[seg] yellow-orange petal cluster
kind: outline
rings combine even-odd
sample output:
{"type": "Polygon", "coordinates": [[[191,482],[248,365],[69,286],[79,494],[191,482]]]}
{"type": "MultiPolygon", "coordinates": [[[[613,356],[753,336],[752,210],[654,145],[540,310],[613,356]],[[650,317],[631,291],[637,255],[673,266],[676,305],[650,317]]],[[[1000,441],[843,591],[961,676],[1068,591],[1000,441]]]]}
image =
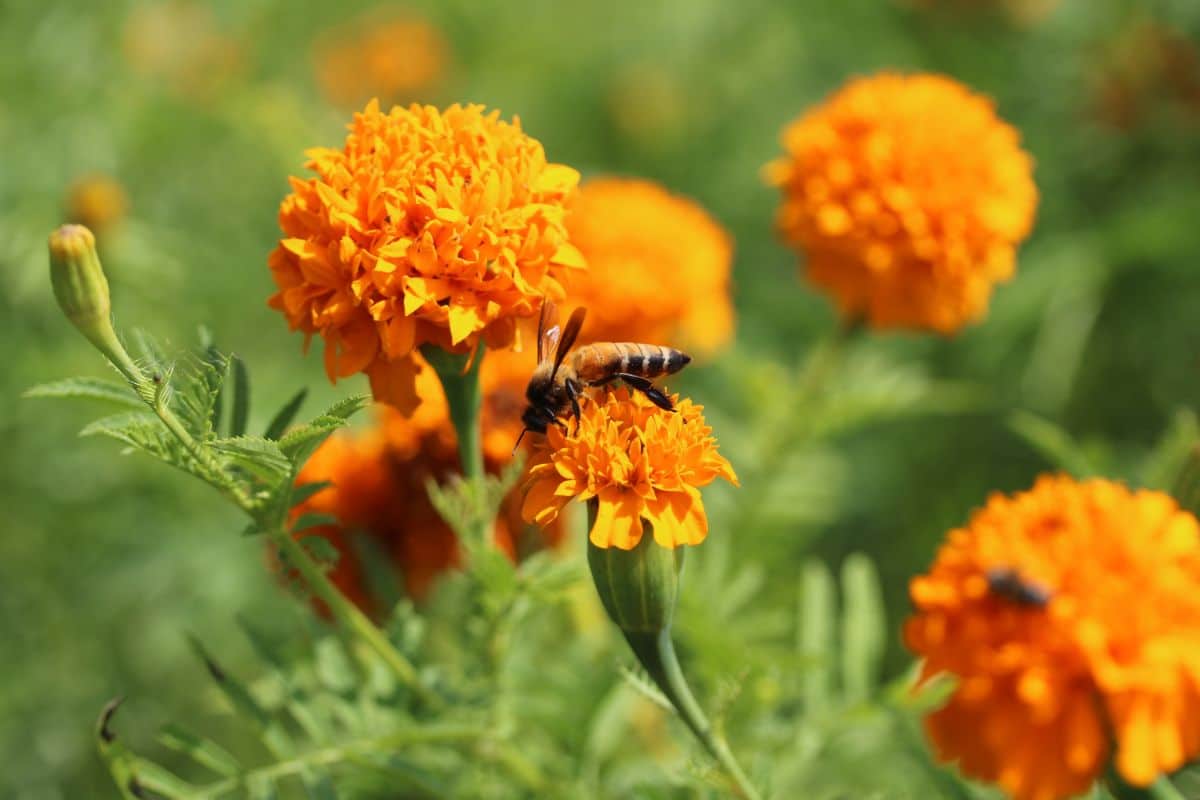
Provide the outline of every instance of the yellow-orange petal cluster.
{"type": "Polygon", "coordinates": [[[277,289],[269,304],[284,313],[292,328],[324,337],[326,370],[331,380],[366,371],[377,398],[410,412],[416,403],[414,349],[427,343],[460,353],[484,341],[492,348],[512,345],[518,320],[536,315],[543,297],[562,301],[564,276],[585,263],[568,241],[563,217],[580,178],[574,169],[547,161],[541,144],[523,132],[518,120],[509,123],[478,105],[454,105],[442,111],[430,106],[395,107],[385,114],[374,100],[353,119],[344,147],[310,149],[308,166],[317,176],[291,179],[293,192],[282,201],[279,219],[284,236],[268,260],[277,289]]]}
{"type": "Polygon", "coordinates": [[[886,73],[853,81],[785,128],[782,138],[785,155],[768,165],[764,174],[784,194],[776,221],[783,238],[805,254],[807,279],[832,295],[844,317],[865,319],[875,327],[927,329],[948,334],[985,315],[993,287],[1014,273],[1016,247],[1031,231],[1038,197],[1032,174],[1032,158],[1021,148],[1017,130],[997,117],[992,102],[949,78],[931,74],[903,75],[886,73]]]}
{"type": "Polygon", "coordinates": [[[123,186],[111,176],[100,173],[94,173],[81,176],[72,183],[66,198],[66,211],[68,219],[74,223],[81,224],[95,231],[103,231],[111,228],[125,218],[129,205],[128,196],[123,186]]]}
{"type": "Polygon", "coordinates": [[[586,181],[567,222],[570,237],[588,262],[588,269],[569,286],[568,303],[588,307],[588,318],[581,341],[635,341],[678,346],[705,354],[717,349],[732,337],[734,318],[729,289],[733,247],[731,237],[698,203],[671,193],[651,180],[605,178],[586,181]]]}
{"type": "MultiPolygon", "coordinates": [[[[302,531],[302,535],[323,535],[341,554],[330,576],[348,597],[371,614],[385,613],[374,602],[361,553],[352,546],[355,534],[368,537],[387,558],[386,568],[399,571],[407,591],[418,599],[426,595],[437,576],[458,564],[459,554],[455,537],[429,501],[426,485],[429,480],[441,483],[460,472],[456,433],[449,419],[447,402],[436,373],[426,365],[416,375],[419,404],[410,418],[385,405],[377,406],[375,423],[361,432],[335,434],[318,448],[299,475],[297,485],[326,481],[333,484],[303,501],[292,510],[293,520],[306,513],[323,513],[337,517],[338,523],[302,531]]],[[[494,475],[512,460],[512,447],[523,426],[508,413],[514,395],[520,397],[528,376],[520,353],[488,352],[481,367],[484,402],[481,414],[486,469],[494,475]]],[[[533,548],[555,544],[561,537],[561,526],[555,525],[536,535],[520,518],[520,491],[514,491],[504,500],[492,531],[497,545],[514,559],[533,548]]]]}
{"type": "Polygon", "coordinates": [[[737,478],[729,462],[717,452],[717,443],[702,415],[702,407],[674,396],[676,412],[660,410],[641,394],[622,388],[584,399],[578,424],[572,421],[566,430],[552,425],[531,456],[522,511],[524,518],[544,526],[556,520],[562,508],[572,499],[597,500],[598,508],[589,539],[597,546],[631,550],[641,541],[645,522],[652,524],[654,540],[663,547],[699,544],[707,536],[707,520],[699,489],[719,476],[737,485],[737,478]]]}
{"type": "Polygon", "coordinates": [[[438,81],[446,69],[449,47],[440,30],[425,20],[409,16],[396,17],[381,8],[364,16],[322,38],[314,49],[314,65],[317,81],[326,97],[338,106],[358,107],[373,96],[387,101],[412,100],[416,92],[426,89],[438,81]]]}
{"type": "Polygon", "coordinates": [[[966,774],[998,783],[1018,800],[1053,800],[1083,793],[1107,766],[1113,739],[1117,771],[1130,783],[1142,787],[1200,754],[1200,571],[1200,524],[1161,491],[1134,491],[1109,480],[1076,481],[1066,476],[1044,476],[1028,491],[1011,496],[993,495],[964,528],[951,531],[928,574],[913,579],[909,590],[916,611],[904,630],[908,646],[925,659],[924,674],[953,673],[959,682],[947,705],[927,718],[927,729],[940,758],[958,762],[966,774]]]}

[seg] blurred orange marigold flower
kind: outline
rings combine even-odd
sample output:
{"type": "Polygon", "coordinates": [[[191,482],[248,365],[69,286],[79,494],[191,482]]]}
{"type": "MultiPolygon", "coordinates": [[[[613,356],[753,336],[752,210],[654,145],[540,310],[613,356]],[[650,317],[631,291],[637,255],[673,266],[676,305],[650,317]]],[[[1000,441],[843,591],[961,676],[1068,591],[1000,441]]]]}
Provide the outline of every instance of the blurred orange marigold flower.
{"type": "Polygon", "coordinates": [[[966,774],[996,782],[1019,800],[1052,800],[1084,792],[1103,771],[1109,758],[1110,735],[1116,746],[1116,770],[1130,784],[1145,786],[1200,753],[1200,544],[1200,524],[1161,491],[1134,491],[1108,480],[1077,481],[1065,476],[1042,476],[1031,490],[1011,496],[994,495],[965,527],[950,532],[929,573],[912,580],[909,590],[916,612],[904,629],[908,646],[925,659],[923,677],[947,671],[959,679],[948,705],[926,718],[927,729],[941,760],[957,760],[966,774]]]}
{"type": "Polygon", "coordinates": [[[108,175],[100,173],[82,175],[72,183],[66,198],[66,211],[68,219],[74,223],[81,224],[95,231],[104,231],[124,219],[129,207],[129,199],[124,187],[116,180],[108,175]]]}
{"type": "MultiPolygon", "coordinates": [[[[419,405],[414,416],[406,417],[386,405],[378,406],[376,423],[362,432],[334,434],[313,454],[297,478],[297,485],[322,482],[332,483],[291,509],[293,521],[308,512],[336,516],[338,523],[303,530],[301,536],[321,535],[334,545],[340,556],[330,576],[345,595],[368,613],[379,614],[387,611],[375,606],[367,577],[367,569],[352,544],[353,535],[366,536],[387,556],[390,567],[402,575],[406,591],[418,600],[427,594],[437,576],[460,563],[456,537],[429,500],[426,484],[430,479],[440,483],[461,472],[456,438],[441,385],[432,369],[425,368],[418,379],[419,405]]],[[[496,412],[506,408],[514,395],[519,403],[528,373],[511,368],[511,359],[521,354],[489,353],[481,367],[485,397],[482,419],[485,441],[485,466],[494,474],[512,459],[512,446],[522,427],[518,417],[496,412]],[[505,363],[492,364],[497,357],[505,363]]],[[[554,526],[531,539],[520,514],[520,493],[514,490],[502,504],[493,532],[497,546],[515,559],[535,547],[555,544],[561,537],[561,526],[554,526]]]]}
{"type": "Polygon", "coordinates": [[[469,351],[482,339],[494,349],[513,345],[519,319],[535,316],[544,297],[562,300],[564,275],[585,263],[567,239],[563,216],[580,177],[573,168],[547,162],[541,143],[523,133],[518,120],[508,123],[477,105],[438,108],[416,105],[383,113],[374,100],[353,121],[343,149],[316,148],[308,152],[316,178],[291,178],[292,192],[281,203],[279,219],[284,236],[268,260],[278,290],[268,302],[285,314],[292,328],[325,338],[325,368],[331,380],[366,371],[376,397],[410,414],[417,402],[415,349],[427,343],[457,352],[469,351]]]}
{"type": "Polygon", "coordinates": [[[531,454],[522,513],[525,519],[544,526],[554,521],[568,501],[597,499],[598,508],[590,539],[594,545],[628,550],[637,546],[643,534],[643,520],[652,524],[655,542],[664,547],[698,544],[707,536],[707,520],[699,489],[720,476],[737,486],[737,478],[729,462],[717,452],[717,444],[701,413],[703,408],[673,395],[676,412],[664,412],[639,393],[623,388],[604,392],[600,398],[585,397],[579,422],[569,421],[567,430],[552,425],[531,454]]]}
{"type": "Polygon", "coordinates": [[[580,249],[589,266],[569,286],[568,301],[588,307],[587,341],[634,341],[675,344],[708,354],[730,340],[734,322],[729,286],[733,247],[731,237],[701,206],[648,180],[617,178],[587,180],[567,221],[571,242],[580,249]]]}
{"type": "Polygon", "coordinates": [[[423,19],[386,17],[382,12],[374,12],[326,36],[314,47],[314,66],[318,83],[328,99],[337,105],[357,107],[373,96],[393,101],[414,99],[413,95],[437,82],[445,71],[449,48],[440,30],[423,19]]]}
{"type": "Polygon", "coordinates": [[[927,74],[906,76],[886,73],[853,81],[784,129],[782,140],[786,155],[766,165],[765,178],[784,192],[776,222],[784,238],[806,255],[808,279],[833,295],[843,316],[864,317],[875,327],[930,329],[947,335],[985,314],[993,286],[1014,274],[1016,245],[1031,231],[1038,195],[1032,176],[1032,158],[1020,147],[1018,131],[998,118],[991,102],[951,79],[927,74]]]}

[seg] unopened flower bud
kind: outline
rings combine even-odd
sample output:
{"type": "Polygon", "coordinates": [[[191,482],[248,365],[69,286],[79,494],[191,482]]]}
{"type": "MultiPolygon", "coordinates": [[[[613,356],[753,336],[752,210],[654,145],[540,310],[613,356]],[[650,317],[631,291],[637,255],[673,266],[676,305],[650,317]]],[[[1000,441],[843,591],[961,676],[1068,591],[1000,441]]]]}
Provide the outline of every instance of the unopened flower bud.
{"type": "MultiPolygon", "coordinates": [[[[625,634],[652,634],[667,630],[670,626],[676,604],[684,549],[663,547],[657,543],[648,529],[637,545],[628,551],[613,547],[600,547],[588,542],[588,563],[597,590],[604,607],[610,617],[625,634]]],[[[589,516],[594,516],[589,503],[589,516]]]]}
{"type": "Polygon", "coordinates": [[[49,236],[50,271],[51,281],[58,304],[72,324],[86,337],[133,383],[141,382],[140,372],[120,343],[112,326],[109,287],[96,250],[94,234],[84,225],[62,225],[49,236]]]}

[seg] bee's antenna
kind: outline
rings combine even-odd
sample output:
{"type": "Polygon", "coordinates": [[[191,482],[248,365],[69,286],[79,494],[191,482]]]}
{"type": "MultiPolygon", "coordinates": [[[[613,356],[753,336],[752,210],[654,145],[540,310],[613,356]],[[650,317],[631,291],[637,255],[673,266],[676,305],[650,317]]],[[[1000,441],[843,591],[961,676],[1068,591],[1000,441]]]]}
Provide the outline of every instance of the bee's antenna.
{"type": "Polygon", "coordinates": [[[516,442],[512,451],[512,454],[515,455],[524,436],[528,432],[529,428],[523,428],[516,442]]]}

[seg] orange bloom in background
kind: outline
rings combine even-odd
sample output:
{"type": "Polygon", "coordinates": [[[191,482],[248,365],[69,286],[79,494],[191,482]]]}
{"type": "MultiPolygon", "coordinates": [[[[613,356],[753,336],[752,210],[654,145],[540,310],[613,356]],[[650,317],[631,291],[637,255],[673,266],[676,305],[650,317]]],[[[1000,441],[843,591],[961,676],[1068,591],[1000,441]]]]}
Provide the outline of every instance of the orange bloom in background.
{"type": "Polygon", "coordinates": [[[291,178],[292,192],[281,204],[280,223],[284,236],[268,260],[277,289],[269,304],[284,313],[293,329],[324,337],[326,371],[331,379],[367,372],[376,398],[411,413],[417,402],[415,349],[427,343],[457,352],[468,352],[482,340],[492,349],[515,345],[518,321],[538,313],[543,296],[561,301],[566,274],[585,265],[577,249],[569,243],[563,218],[580,176],[573,168],[547,162],[541,143],[523,133],[518,120],[508,123],[477,105],[438,108],[416,105],[382,112],[374,100],[353,121],[343,149],[316,148],[308,153],[315,178],[291,178]]]}
{"type": "Polygon", "coordinates": [[[161,3],[135,5],[124,23],[122,34],[122,50],[126,63],[137,73],[146,79],[191,99],[206,100],[229,84],[242,68],[242,53],[237,41],[223,31],[209,5],[191,0],[169,0],[161,3]]]}
{"type": "Polygon", "coordinates": [[[702,543],[707,534],[707,520],[699,489],[719,477],[737,485],[737,478],[729,462],[717,452],[717,444],[703,418],[702,407],[673,396],[676,412],[664,412],[639,393],[622,388],[583,398],[580,421],[569,423],[566,430],[551,425],[531,456],[522,513],[525,519],[544,526],[556,520],[563,507],[572,499],[597,500],[598,508],[589,539],[598,547],[635,548],[643,536],[643,521],[653,524],[654,541],[665,548],[702,543]]]}
{"type": "Polygon", "coordinates": [[[68,191],[65,204],[67,217],[71,222],[84,225],[94,231],[104,231],[125,218],[129,207],[129,199],[124,187],[112,177],[101,173],[94,173],[81,176],[73,183],[68,191]]]}
{"type": "Polygon", "coordinates": [[[635,341],[678,345],[709,354],[727,342],[732,335],[734,320],[729,287],[732,258],[732,238],[701,206],[686,198],[672,194],[650,180],[605,178],[586,181],[566,222],[571,241],[581,251],[589,266],[569,286],[568,304],[588,306],[589,316],[580,341],[635,341]]]}
{"type": "MultiPolygon", "coordinates": [[[[340,557],[330,576],[343,592],[363,609],[375,614],[387,611],[376,607],[369,591],[366,566],[352,545],[355,534],[367,537],[389,558],[388,567],[399,571],[409,594],[419,599],[427,594],[437,576],[459,563],[456,537],[429,500],[426,485],[429,480],[441,483],[461,473],[455,431],[449,419],[446,401],[436,374],[429,368],[420,371],[417,387],[421,402],[410,418],[385,405],[378,406],[376,423],[365,431],[336,433],[318,448],[298,476],[297,485],[326,481],[333,485],[314,494],[291,510],[293,520],[308,512],[335,515],[340,523],[307,529],[299,535],[322,535],[338,549],[340,557]]],[[[522,427],[518,415],[513,422],[504,411],[510,394],[524,389],[524,380],[516,387],[517,372],[507,362],[518,353],[489,352],[482,367],[485,398],[482,416],[486,469],[495,475],[512,459],[512,447],[522,427]]],[[[514,491],[502,504],[493,532],[497,546],[514,558],[534,549],[556,543],[562,537],[561,525],[534,536],[520,518],[519,492],[514,491]]]]}
{"type": "Polygon", "coordinates": [[[805,254],[807,279],[832,295],[844,317],[863,317],[875,327],[930,329],[947,335],[985,315],[993,287],[1014,274],[1016,247],[1031,231],[1038,195],[1032,176],[1032,159],[1020,146],[1017,130],[996,117],[992,102],[945,76],[884,74],[855,80],[786,127],[781,140],[787,155],[767,165],[764,175],[784,193],[776,224],[785,240],[805,254]]]}
{"type": "Polygon", "coordinates": [[[449,46],[439,29],[425,20],[409,17],[391,17],[384,11],[369,14],[323,38],[315,45],[313,57],[316,78],[323,92],[332,103],[345,107],[358,107],[373,96],[387,101],[410,100],[439,81],[447,67],[449,46]]]}
{"type": "Polygon", "coordinates": [[[1106,768],[1112,737],[1117,771],[1129,783],[1142,787],[1200,754],[1200,574],[1200,525],[1170,497],[1158,491],[1134,491],[1109,480],[1076,481],[1065,476],[1044,476],[1028,491],[1011,496],[993,495],[964,527],[950,532],[929,573],[912,580],[909,590],[916,612],[904,627],[907,645],[925,660],[923,677],[948,671],[959,681],[947,706],[927,717],[927,729],[940,759],[958,762],[966,774],[997,783],[1019,800],[1051,800],[1083,793],[1106,768]]]}

